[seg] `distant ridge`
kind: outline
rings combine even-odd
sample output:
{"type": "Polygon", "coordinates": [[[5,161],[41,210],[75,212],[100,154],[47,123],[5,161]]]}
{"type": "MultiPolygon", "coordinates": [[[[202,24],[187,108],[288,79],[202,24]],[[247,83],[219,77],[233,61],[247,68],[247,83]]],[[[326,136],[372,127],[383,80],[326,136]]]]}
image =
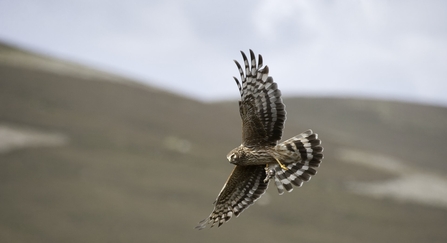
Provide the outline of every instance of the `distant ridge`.
{"type": "Polygon", "coordinates": [[[336,98],[284,97],[288,113],[283,137],[290,137],[310,128],[317,132],[325,148],[325,159],[313,182],[287,195],[279,196],[273,186],[245,215],[218,229],[198,232],[192,229],[208,210],[233,167],[224,156],[241,141],[241,124],[237,101],[205,103],[141,84],[128,79],[98,71],[91,68],[22,50],[3,43],[0,47],[0,127],[9,150],[0,154],[0,242],[182,242],[186,240],[193,242],[332,242],[336,243],[409,242],[445,242],[447,218],[445,187],[447,183],[447,149],[447,108],[386,101],[336,98]],[[34,147],[36,138],[47,142],[34,147]]]}
{"type": "Polygon", "coordinates": [[[109,81],[123,83],[129,85],[135,85],[141,88],[157,89],[150,86],[133,80],[120,75],[111,73],[107,71],[102,71],[98,69],[89,67],[75,62],[64,60],[21,48],[11,44],[0,41],[0,63],[1,65],[44,71],[66,76],[99,81],[109,81]]]}

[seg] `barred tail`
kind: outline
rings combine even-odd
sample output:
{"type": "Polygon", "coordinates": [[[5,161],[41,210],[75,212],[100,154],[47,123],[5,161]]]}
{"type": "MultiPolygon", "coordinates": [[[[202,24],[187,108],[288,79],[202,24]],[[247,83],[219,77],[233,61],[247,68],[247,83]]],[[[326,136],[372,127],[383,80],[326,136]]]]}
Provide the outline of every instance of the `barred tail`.
{"type": "Polygon", "coordinates": [[[277,164],[270,165],[269,170],[274,173],[274,178],[279,194],[283,194],[284,190],[289,192],[293,190],[293,185],[300,187],[304,181],[309,181],[313,175],[317,173],[316,168],[319,167],[323,157],[323,148],[317,134],[316,134],[311,130],[307,130],[307,131],[289,139],[280,144],[277,145],[277,150],[284,156],[279,160],[285,164],[288,170],[284,170],[277,164]]]}

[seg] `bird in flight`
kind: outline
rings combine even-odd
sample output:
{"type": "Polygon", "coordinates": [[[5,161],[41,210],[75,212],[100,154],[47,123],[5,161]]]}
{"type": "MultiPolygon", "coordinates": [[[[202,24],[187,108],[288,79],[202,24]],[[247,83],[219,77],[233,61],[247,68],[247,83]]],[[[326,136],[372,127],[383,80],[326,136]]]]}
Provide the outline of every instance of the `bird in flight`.
{"type": "Polygon", "coordinates": [[[283,103],[280,90],[269,74],[268,66],[263,67],[263,60],[260,54],[257,61],[254,52],[250,49],[250,61],[242,50],[241,52],[244,63],[244,68],[235,59],[240,75],[241,81],[234,77],[240,92],[239,110],[242,121],[242,144],[231,151],[227,156],[230,163],[236,165],[214,202],[214,209],[208,217],[201,221],[195,229],[203,229],[209,224],[213,227],[216,223],[219,227],[224,223],[232,218],[232,216],[237,216],[263,195],[268,187],[269,181],[273,179],[280,196],[284,191],[291,192],[294,186],[300,187],[305,182],[310,180],[311,176],[315,175],[323,157],[323,148],[317,134],[310,129],[279,144],[281,138],[286,117],[285,105],[283,103]]]}

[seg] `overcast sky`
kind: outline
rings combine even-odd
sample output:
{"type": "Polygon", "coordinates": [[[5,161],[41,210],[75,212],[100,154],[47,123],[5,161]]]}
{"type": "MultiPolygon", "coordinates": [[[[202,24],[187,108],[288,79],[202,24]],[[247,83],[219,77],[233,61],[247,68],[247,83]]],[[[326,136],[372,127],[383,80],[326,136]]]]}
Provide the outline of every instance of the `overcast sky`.
{"type": "Polygon", "coordinates": [[[447,1],[379,0],[311,0],[217,1],[199,0],[193,1],[171,0],[67,0],[63,1],[45,0],[0,0],[0,40],[15,44],[50,55],[75,61],[128,76],[185,95],[203,100],[237,98],[239,92],[231,76],[239,76],[232,59],[242,60],[239,51],[251,49],[263,55],[265,64],[269,66],[271,74],[285,95],[354,96],[364,96],[447,105],[447,1]]]}

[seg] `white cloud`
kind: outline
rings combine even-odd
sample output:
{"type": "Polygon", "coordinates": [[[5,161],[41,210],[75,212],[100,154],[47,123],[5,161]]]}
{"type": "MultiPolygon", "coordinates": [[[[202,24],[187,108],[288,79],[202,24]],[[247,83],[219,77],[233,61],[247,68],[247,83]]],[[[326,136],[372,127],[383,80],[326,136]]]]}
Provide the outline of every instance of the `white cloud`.
{"type": "Polygon", "coordinates": [[[43,0],[38,3],[30,0],[0,1],[0,38],[13,41],[57,55],[88,63],[139,78],[176,91],[203,99],[213,99],[237,95],[237,90],[230,77],[238,73],[231,60],[240,58],[238,50],[246,51],[250,48],[264,56],[265,63],[269,65],[272,74],[285,94],[301,93],[326,94],[366,94],[370,96],[379,96],[447,103],[445,96],[447,74],[444,67],[447,62],[447,17],[444,13],[447,3],[442,1],[380,1],[360,0],[338,1],[305,1],[283,0],[209,2],[204,0],[187,3],[183,1],[68,1],[56,2],[43,0]]]}

